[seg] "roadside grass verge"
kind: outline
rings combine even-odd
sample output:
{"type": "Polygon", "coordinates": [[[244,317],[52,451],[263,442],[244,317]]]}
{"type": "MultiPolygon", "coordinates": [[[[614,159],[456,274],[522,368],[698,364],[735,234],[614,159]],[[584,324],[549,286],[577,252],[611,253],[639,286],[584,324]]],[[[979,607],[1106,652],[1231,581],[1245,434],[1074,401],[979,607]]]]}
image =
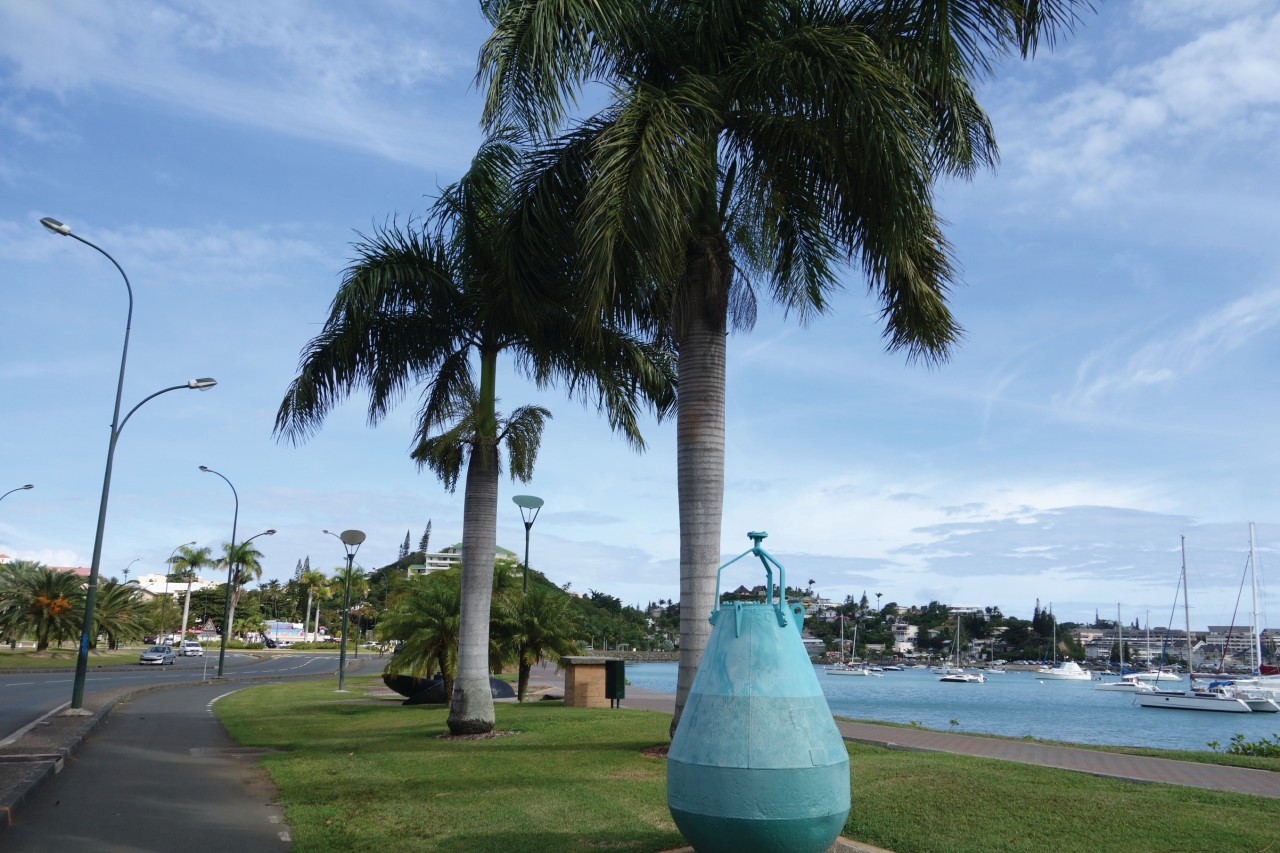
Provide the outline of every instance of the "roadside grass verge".
{"type": "MultiPolygon", "coordinates": [[[[5,646],[0,649],[0,669],[63,668],[75,668],[77,659],[78,648],[50,648],[38,654],[32,649],[10,649],[5,646]]],[[[128,663],[137,664],[140,652],[147,647],[143,646],[109,651],[91,651],[88,661],[90,666],[114,665],[128,663]]]]}
{"type": "MultiPolygon", "coordinates": [[[[497,705],[497,728],[518,734],[482,740],[443,740],[447,710],[440,706],[401,706],[398,700],[368,697],[365,690],[382,687],[378,676],[348,678],[349,693],[336,694],[331,683],[310,682],[247,688],[223,698],[214,708],[239,744],[281,749],[261,760],[280,790],[298,853],[317,851],[633,851],[651,853],[684,845],[665,807],[665,762],[641,753],[667,741],[668,715],[647,711],[570,709],[557,702],[497,705]]],[[[1135,851],[1278,850],[1274,827],[1280,824],[1280,800],[1173,786],[1134,783],[967,756],[903,751],[850,743],[853,801],[845,836],[903,853],[985,853],[992,850],[1128,853],[1135,851]]]]}

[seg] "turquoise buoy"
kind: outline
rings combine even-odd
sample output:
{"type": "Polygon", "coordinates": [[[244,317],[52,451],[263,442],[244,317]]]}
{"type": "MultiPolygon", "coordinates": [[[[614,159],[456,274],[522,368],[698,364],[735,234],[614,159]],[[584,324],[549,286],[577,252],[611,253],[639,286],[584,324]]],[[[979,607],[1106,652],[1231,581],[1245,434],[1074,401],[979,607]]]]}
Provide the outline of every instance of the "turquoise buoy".
{"type": "Polygon", "coordinates": [[[753,548],[719,568],[711,635],[668,752],[667,771],[668,806],[679,830],[698,853],[803,853],[827,851],[839,835],[850,811],[850,781],[848,755],[801,639],[803,606],[785,602],[785,569],[759,546],[767,534],[752,532],[753,548]],[[766,602],[719,604],[719,577],[725,568],[751,553],[763,562],[767,578],[766,602]],[[770,564],[780,570],[776,597],[770,564]]]}

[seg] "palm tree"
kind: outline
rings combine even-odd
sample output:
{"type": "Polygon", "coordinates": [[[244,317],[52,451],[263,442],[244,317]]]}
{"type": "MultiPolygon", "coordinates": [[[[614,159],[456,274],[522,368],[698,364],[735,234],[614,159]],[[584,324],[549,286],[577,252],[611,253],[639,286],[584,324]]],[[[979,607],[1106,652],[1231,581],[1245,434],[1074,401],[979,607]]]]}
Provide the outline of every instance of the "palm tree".
{"type": "Polygon", "coordinates": [[[207,547],[195,548],[188,545],[179,546],[171,561],[171,573],[168,579],[175,582],[186,582],[186,588],[179,640],[185,639],[190,609],[192,584],[197,580],[200,571],[214,566],[211,549],[207,547]]]}
{"type": "Polygon", "coordinates": [[[496,600],[496,630],[503,650],[517,661],[518,669],[518,701],[524,702],[532,666],[544,660],[557,661],[563,655],[577,654],[579,650],[575,628],[568,614],[570,597],[559,589],[541,584],[533,584],[527,592],[504,596],[496,600]]]}
{"type": "Polygon", "coordinates": [[[116,650],[122,642],[130,642],[142,638],[147,632],[146,608],[142,591],[135,585],[123,584],[113,578],[103,583],[99,591],[94,611],[94,618],[97,629],[94,636],[105,635],[109,649],[116,650]]]}
{"type": "Polygon", "coordinates": [[[539,162],[544,176],[533,183],[562,204],[577,204],[578,261],[592,295],[586,304],[596,312],[635,298],[652,301],[655,321],[670,331],[679,350],[677,456],[680,526],[681,653],[673,731],[707,641],[721,541],[724,464],[725,335],[730,326],[749,327],[755,315],[754,282],[765,285],[773,299],[804,321],[827,309],[843,261],[857,262],[879,300],[888,347],[934,363],[944,359],[961,332],[945,301],[954,266],[932,199],[932,182],[942,176],[966,176],[996,160],[995,136],[972,88],[999,57],[1015,52],[1025,57],[1074,23],[1077,0],[912,0],[873,3],[827,0],[485,0],[481,6],[496,28],[481,53],[480,83],[488,86],[485,120],[489,127],[518,125],[544,141],[558,131],[585,82],[601,83],[612,98],[603,110],[549,146],[539,162]]]}
{"type": "Polygon", "coordinates": [[[490,732],[495,717],[488,678],[489,615],[495,550],[501,446],[512,479],[530,480],[547,411],[534,405],[518,408],[504,419],[496,408],[498,356],[505,354],[540,387],[562,381],[572,396],[595,395],[598,407],[608,412],[611,425],[640,448],[637,409],[642,400],[653,400],[660,416],[671,402],[669,366],[663,353],[631,337],[617,323],[607,322],[593,341],[576,334],[582,307],[572,299],[570,270],[545,263],[546,245],[535,250],[520,241],[534,238],[512,224],[537,214],[558,221],[558,211],[515,209],[512,190],[521,155],[507,140],[496,138],[484,143],[462,180],[442,192],[422,226],[385,226],[357,245],[358,259],[347,271],[322,333],[310,343],[276,418],[276,433],[297,441],[311,434],[338,402],[360,387],[370,391],[369,420],[378,423],[411,384],[424,385],[413,458],[436,474],[449,491],[454,491],[465,466],[461,640],[448,724],[455,735],[490,732]],[[537,276],[526,259],[540,258],[537,276]]]}
{"type": "MultiPolygon", "coordinates": [[[[322,591],[328,582],[326,575],[318,569],[306,569],[298,578],[299,585],[306,590],[307,594],[306,608],[303,621],[304,637],[309,636],[306,625],[311,617],[311,610],[312,602],[316,595],[322,591]]],[[[319,609],[319,604],[317,600],[315,621],[313,631],[318,633],[319,609]]]]}
{"type": "Polygon", "coordinates": [[[7,572],[10,579],[5,586],[6,595],[2,608],[5,631],[13,638],[28,632],[35,637],[37,653],[45,651],[51,642],[80,634],[83,609],[83,579],[71,572],[54,570],[36,562],[16,561],[9,565],[7,572]]]}
{"type": "MultiPolygon", "coordinates": [[[[248,541],[233,544],[224,542],[223,555],[218,564],[219,568],[228,569],[234,565],[235,571],[232,577],[231,605],[228,617],[228,625],[222,628],[228,632],[235,623],[235,612],[245,585],[260,578],[262,573],[261,558],[263,554],[248,541]]],[[[227,637],[236,636],[228,633],[227,637]]]]}
{"type": "MultiPolygon", "coordinates": [[[[369,586],[368,578],[360,567],[352,565],[349,570],[347,566],[341,566],[335,569],[333,577],[328,581],[328,588],[329,596],[340,601],[345,600],[348,589],[347,584],[350,583],[348,605],[352,607],[368,592],[369,586]]],[[[341,620],[342,615],[339,610],[338,619],[341,620]]],[[[348,617],[348,624],[352,621],[348,617]]]]}
{"type": "Polygon", "coordinates": [[[388,598],[388,609],[376,629],[379,640],[398,642],[399,647],[384,669],[391,674],[408,674],[422,678],[429,677],[437,668],[443,677],[445,694],[451,696],[457,672],[458,652],[461,634],[461,571],[452,569],[414,577],[398,584],[388,598]]]}

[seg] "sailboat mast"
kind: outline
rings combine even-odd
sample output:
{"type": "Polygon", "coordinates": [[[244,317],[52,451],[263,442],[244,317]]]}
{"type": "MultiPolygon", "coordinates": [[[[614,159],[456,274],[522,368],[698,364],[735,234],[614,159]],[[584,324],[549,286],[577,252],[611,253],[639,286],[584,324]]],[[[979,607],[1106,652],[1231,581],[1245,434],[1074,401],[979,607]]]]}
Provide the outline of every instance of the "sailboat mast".
{"type": "Polygon", "coordinates": [[[1117,629],[1119,649],[1120,674],[1123,679],[1125,673],[1124,662],[1123,632],[1121,622],[1121,616],[1120,605],[1118,602],[1117,607],[1117,629]]]}
{"type": "Polygon", "coordinates": [[[1258,610],[1257,606],[1258,594],[1258,586],[1256,560],[1255,535],[1254,522],[1249,522],[1250,544],[1250,556],[1249,561],[1252,584],[1252,617],[1250,650],[1253,675],[1260,674],[1261,654],[1260,636],[1261,632],[1258,623],[1258,610]]]}
{"type": "Polygon", "coordinates": [[[1182,568],[1181,572],[1182,576],[1184,611],[1186,635],[1188,675],[1189,681],[1194,688],[1194,672],[1192,646],[1190,628],[1185,547],[1185,536],[1181,536],[1182,568]]]}

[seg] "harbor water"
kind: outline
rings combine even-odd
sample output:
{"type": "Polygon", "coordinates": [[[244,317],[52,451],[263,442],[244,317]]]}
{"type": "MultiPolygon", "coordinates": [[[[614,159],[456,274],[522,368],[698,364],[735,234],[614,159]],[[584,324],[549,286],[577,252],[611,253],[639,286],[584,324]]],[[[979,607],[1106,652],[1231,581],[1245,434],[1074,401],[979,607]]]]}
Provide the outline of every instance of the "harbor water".
{"type": "MultiPolygon", "coordinates": [[[[1239,714],[1143,708],[1135,703],[1131,693],[1096,691],[1097,681],[1039,681],[1028,670],[987,675],[986,683],[943,683],[929,670],[888,671],[882,677],[830,676],[817,666],[817,676],[833,714],[854,719],[919,725],[930,729],[1086,744],[1206,751],[1212,741],[1224,749],[1238,733],[1247,741],[1280,736],[1280,714],[1257,713],[1239,714]]],[[[675,694],[677,671],[676,662],[627,664],[627,681],[636,687],[675,694]]]]}

